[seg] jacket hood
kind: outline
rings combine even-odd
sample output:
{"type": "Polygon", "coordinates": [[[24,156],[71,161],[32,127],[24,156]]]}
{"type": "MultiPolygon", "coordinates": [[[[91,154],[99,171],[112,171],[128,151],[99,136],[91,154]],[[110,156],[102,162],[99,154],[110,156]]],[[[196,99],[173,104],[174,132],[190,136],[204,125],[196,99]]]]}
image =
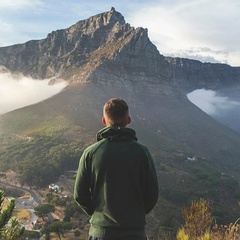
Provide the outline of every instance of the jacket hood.
{"type": "Polygon", "coordinates": [[[108,139],[117,141],[122,140],[128,140],[132,139],[137,141],[136,133],[133,129],[124,127],[116,126],[112,126],[110,127],[106,127],[100,130],[97,134],[97,141],[99,141],[103,139],[108,139]]]}

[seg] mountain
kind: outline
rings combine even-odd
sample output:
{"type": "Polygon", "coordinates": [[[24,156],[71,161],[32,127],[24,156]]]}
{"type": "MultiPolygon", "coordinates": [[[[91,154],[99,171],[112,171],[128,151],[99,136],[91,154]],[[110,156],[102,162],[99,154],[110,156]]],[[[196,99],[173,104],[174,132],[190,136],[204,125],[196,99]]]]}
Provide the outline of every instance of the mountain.
{"type": "Polygon", "coordinates": [[[159,200],[154,210],[148,217],[147,228],[150,236],[155,236],[167,229],[177,230],[181,223],[181,208],[195,199],[204,198],[211,201],[217,221],[224,223],[234,221],[238,218],[237,208],[239,199],[240,137],[239,133],[217,121],[202,111],[189,101],[186,94],[195,89],[204,88],[223,91],[232,85],[239,86],[239,69],[223,64],[202,63],[194,60],[166,57],[160,54],[156,47],[148,38],[147,29],[131,27],[120,13],[113,8],[111,10],[78,22],[69,28],[51,32],[45,39],[31,41],[21,44],[0,48],[0,64],[16,74],[19,72],[39,79],[52,78],[52,84],[59,78],[63,79],[69,84],[62,92],[42,102],[10,112],[0,116],[0,167],[1,171],[11,168],[21,173],[29,184],[37,181],[42,174],[47,174],[44,180],[54,177],[53,170],[59,174],[68,169],[76,169],[81,151],[89,144],[95,142],[95,134],[101,127],[102,106],[110,97],[121,97],[129,103],[131,116],[133,120],[130,126],[136,130],[139,141],[147,145],[153,154],[157,170],[160,190],[159,200]],[[31,168],[36,170],[29,170],[32,176],[27,176],[27,169],[31,168]]]}
{"type": "Polygon", "coordinates": [[[240,67],[232,67],[226,64],[221,64],[203,63],[199,61],[190,59],[176,58],[166,57],[165,59],[171,64],[172,68],[172,73],[171,80],[176,87],[186,94],[196,89],[207,88],[205,89],[220,90],[232,86],[239,85],[240,79],[240,67]]]}

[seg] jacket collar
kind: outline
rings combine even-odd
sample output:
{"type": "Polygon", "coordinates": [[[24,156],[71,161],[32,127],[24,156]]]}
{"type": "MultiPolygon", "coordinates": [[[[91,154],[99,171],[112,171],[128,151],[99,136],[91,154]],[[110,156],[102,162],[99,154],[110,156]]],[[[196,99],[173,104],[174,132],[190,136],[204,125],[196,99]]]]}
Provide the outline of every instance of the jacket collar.
{"type": "Polygon", "coordinates": [[[97,134],[97,141],[99,141],[103,139],[116,140],[114,141],[123,140],[128,140],[132,139],[137,141],[136,133],[133,129],[124,127],[116,126],[112,126],[110,127],[106,127],[100,130],[97,134]]]}

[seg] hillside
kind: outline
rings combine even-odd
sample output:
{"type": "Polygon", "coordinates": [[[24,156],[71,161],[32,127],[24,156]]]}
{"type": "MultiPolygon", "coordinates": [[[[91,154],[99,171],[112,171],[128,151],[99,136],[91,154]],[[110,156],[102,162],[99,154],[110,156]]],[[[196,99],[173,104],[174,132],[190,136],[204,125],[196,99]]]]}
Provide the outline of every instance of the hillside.
{"type": "MultiPolygon", "coordinates": [[[[94,16],[79,22],[67,29],[52,32],[44,39],[23,44],[0,48],[0,64],[15,72],[21,72],[38,78],[53,77],[62,77],[69,85],[60,93],[40,103],[19,109],[0,116],[0,171],[11,168],[22,173],[25,182],[43,184],[53,179],[66,170],[75,170],[83,148],[95,141],[95,134],[101,127],[102,105],[111,97],[122,97],[129,103],[131,116],[133,120],[130,126],[136,130],[138,139],[149,147],[154,157],[158,174],[160,190],[160,196],[157,206],[149,216],[147,228],[150,233],[156,236],[163,226],[175,230],[181,223],[181,207],[190,203],[192,199],[206,198],[213,203],[215,217],[220,222],[226,222],[235,221],[238,217],[239,186],[240,148],[240,135],[207,115],[189,101],[186,96],[187,88],[193,89],[199,84],[202,78],[196,78],[195,83],[189,86],[186,76],[194,74],[182,66],[182,71],[174,69],[172,63],[159,53],[157,49],[148,38],[147,29],[139,28],[134,28],[127,24],[121,14],[113,10],[94,16]],[[44,174],[44,181],[38,179],[44,174]],[[51,179],[46,177],[51,175],[51,179]]],[[[212,70],[209,78],[204,81],[213,84],[219,70],[212,70]]],[[[239,78],[235,77],[234,84],[238,83],[239,78]]],[[[214,69],[216,65],[208,67],[214,69]]]]}

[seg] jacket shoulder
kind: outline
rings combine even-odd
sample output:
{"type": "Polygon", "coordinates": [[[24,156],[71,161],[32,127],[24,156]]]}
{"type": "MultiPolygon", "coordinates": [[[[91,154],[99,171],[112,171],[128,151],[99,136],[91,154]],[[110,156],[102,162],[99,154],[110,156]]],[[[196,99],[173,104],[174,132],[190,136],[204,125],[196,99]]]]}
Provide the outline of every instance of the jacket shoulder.
{"type": "Polygon", "coordinates": [[[144,151],[147,152],[149,152],[149,150],[147,146],[141,143],[136,141],[136,143],[139,147],[140,148],[144,151]]]}
{"type": "Polygon", "coordinates": [[[106,140],[104,139],[101,140],[87,147],[84,151],[85,155],[87,153],[92,153],[96,151],[106,140]]]}

